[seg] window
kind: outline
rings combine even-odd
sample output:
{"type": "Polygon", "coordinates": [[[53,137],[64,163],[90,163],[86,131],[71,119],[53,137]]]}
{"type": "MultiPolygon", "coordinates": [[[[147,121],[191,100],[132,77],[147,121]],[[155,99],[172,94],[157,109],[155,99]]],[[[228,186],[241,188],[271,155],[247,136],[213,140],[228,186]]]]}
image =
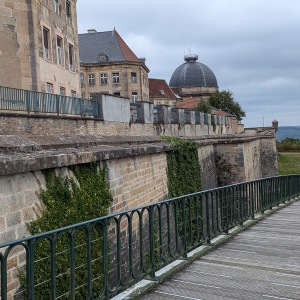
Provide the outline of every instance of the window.
{"type": "Polygon", "coordinates": [[[71,90],[71,95],[72,97],[76,97],[76,91],[75,90],[71,90]]]}
{"type": "Polygon", "coordinates": [[[84,74],[82,73],[80,73],[80,81],[83,86],[84,83],[84,74]]]}
{"type": "Polygon", "coordinates": [[[75,70],[74,61],[74,48],[72,44],[69,44],[69,45],[68,49],[69,47],[68,53],[69,51],[69,68],[72,72],[73,71],[75,70]]]}
{"type": "Polygon", "coordinates": [[[70,21],[71,21],[71,3],[68,1],[66,1],[66,12],[67,20],[70,21]]]}
{"type": "Polygon", "coordinates": [[[114,92],[113,94],[116,96],[120,96],[120,92],[114,92]]]}
{"type": "Polygon", "coordinates": [[[57,46],[57,63],[58,65],[62,65],[63,64],[63,60],[62,56],[63,54],[62,47],[63,43],[62,42],[62,38],[58,36],[57,37],[57,42],[56,40],[57,46]]]}
{"type": "Polygon", "coordinates": [[[131,79],[132,83],[137,83],[137,73],[133,72],[131,74],[131,79]]]}
{"type": "Polygon", "coordinates": [[[93,74],[89,74],[88,77],[88,81],[89,85],[94,85],[95,83],[95,75],[93,74]]]}
{"type": "Polygon", "coordinates": [[[135,103],[137,102],[137,92],[132,92],[132,102],[135,103]]]}
{"type": "Polygon", "coordinates": [[[119,83],[120,82],[120,78],[119,73],[113,73],[113,83],[119,83]]]}
{"type": "Polygon", "coordinates": [[[59,10],[59,0],[54,0],[54,9],[55,13],[59,15],[60,11],[59,10]]]}
{"type": "Polygon", "coordinates": [[[165,94],[164,91],[165,90],[160,90],[160,92],[163,96],[165,94]]]}
{"type": "Polygon", "coordinates": [[[53,84],[49,83],[47,83],[47,93],[52,94],[53,94],[53,84]]]}
{"type": "Polygon", "coordinates": [[[102,62],[107,62],[107,56],[104,54],[99,54],[99,61],[102,62]]]}
{"type": "Polygon", "coordinates": [[[50,58],[50,33],[48,28],[44,27],[43,28],[43,51],[44,59],[45,59],[49,60],[50,58]]]}
{"type": "Polygon", "coordinates": [[[65,96],[66,94],[65,88],[61,86],[60,87],[60,94],[61,96],[65,96]]]}
{"type": "Polygon", "coordinates": [[[108,80],[107,79],[107,74],[106,73],[102,73],[101,75],[100,73],[100,83],[103,84],[107,84],[108,80]]]}

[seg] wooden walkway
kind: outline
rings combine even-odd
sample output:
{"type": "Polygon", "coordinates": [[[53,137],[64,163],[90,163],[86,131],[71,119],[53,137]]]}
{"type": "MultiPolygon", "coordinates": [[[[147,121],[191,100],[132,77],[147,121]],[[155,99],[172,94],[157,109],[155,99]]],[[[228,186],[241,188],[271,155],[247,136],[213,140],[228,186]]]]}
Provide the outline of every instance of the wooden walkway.
{"type": "Polygon", "coordinates": [[[207,254],[167,281],[161,284],[139,299],[149,300],[153,299],[157,300],[162,299],[182,299],[203,300],[232,299],[255,300],[259,299],[268,300],[300,300],[300,200],[277,211],[248,229],[236,235],[225,244],[207,254]]]}

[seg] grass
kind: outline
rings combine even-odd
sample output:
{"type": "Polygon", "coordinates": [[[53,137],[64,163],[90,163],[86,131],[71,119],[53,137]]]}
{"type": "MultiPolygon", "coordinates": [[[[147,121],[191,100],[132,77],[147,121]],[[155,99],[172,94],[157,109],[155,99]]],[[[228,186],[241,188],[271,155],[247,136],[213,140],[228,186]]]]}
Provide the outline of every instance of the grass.
{"type": "Polygon", "coordinates": [[[278,161],[279,173],[281,175],[296,174],[300,174],[300,152],[280,152],[278,157],[278,161]]]}

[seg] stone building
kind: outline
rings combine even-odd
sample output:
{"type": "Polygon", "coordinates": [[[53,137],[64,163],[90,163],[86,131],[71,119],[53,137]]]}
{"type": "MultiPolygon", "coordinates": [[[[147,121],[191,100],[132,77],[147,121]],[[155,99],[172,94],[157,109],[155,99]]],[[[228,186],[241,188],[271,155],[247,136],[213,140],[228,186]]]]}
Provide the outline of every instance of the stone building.
{"type": "Polygon", "coordinates": [[[149,101],[149,95],[148,76],[149,70],[145,64],[145,59],[139,59],[128,46],[115,29],[113,31],[99,32],[93,29],[84,34],[79,34],[79,45],[81,73],[81,79],[82,97],[87,98],[93,93],[102,93],[111,94],[131,99],[132,102],[143,101],[149,101]]]}
{"type": "Polygon", "coordinates": [[[168,85],[165,80],[161,79],[155,79],[149,78],[149,94],[150,102],[154,103],[154,105],[161,105],[176,106],[177,101],[180,97],[176,96],[168,85]]]}
{"type": "Polygon", "coordinates": [[[195,54],[189,54],[184,56],[185,63],[181,64],[173,73],[171,77],[169,85],[174,92],[183,98],[193,97],[199,99],[208,99],[209,95],[219,90],[216,77],[211,69],[203,63],[197,62],[199,56],[195,54]]]}
{"type": "Polygon", "coordinates": [[[78,53],[78,38],[76,4],[76,0],[23,0],[17,1],[1,0],[0,6],[0,85],[10,87],[65,95],[80,96],[79,58],[78,53]]]}

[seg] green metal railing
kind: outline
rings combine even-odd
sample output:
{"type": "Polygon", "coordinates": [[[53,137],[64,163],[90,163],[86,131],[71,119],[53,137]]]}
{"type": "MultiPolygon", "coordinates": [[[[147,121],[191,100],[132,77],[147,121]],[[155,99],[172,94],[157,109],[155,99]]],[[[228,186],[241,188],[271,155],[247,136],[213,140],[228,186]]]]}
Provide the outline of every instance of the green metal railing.
{"type": "Polygon", "coordinates": [[[209,244],[213,238],[227,232],[236,225],[242,225],[247,220],[255,217],[256,213],[262,213],[267,210],[300,196],[300,175],[291,175],[268,178],[237,184],[200,192],[175,198],[81,223],[0,245],[1,289],[1,299],[5,300],[9,291],[12,277],[20,276],[21,288],[15,293],[27,299],[107,299],[147,276],[155,277],[155,272],[162,267],[180,257],[186,258],[189,251],[203,244],[209,244]],[[37,259],[36,254],[38,250],[44,250],[44,257],[37,259]],[[40,271],[44,273],[46,280],[41,281],[40,271]]]}
{"type": "Polygon", "coordinates": [[[31,91],[5,87],[0,86],[0,110],[9,111],[14,111],[25,112],[29,114],[34,113],[43,113],[61,115],[72,115],[89,116],[98,118],[98,102],[95,100],[89,100],[73,97],[31,91]]]}

